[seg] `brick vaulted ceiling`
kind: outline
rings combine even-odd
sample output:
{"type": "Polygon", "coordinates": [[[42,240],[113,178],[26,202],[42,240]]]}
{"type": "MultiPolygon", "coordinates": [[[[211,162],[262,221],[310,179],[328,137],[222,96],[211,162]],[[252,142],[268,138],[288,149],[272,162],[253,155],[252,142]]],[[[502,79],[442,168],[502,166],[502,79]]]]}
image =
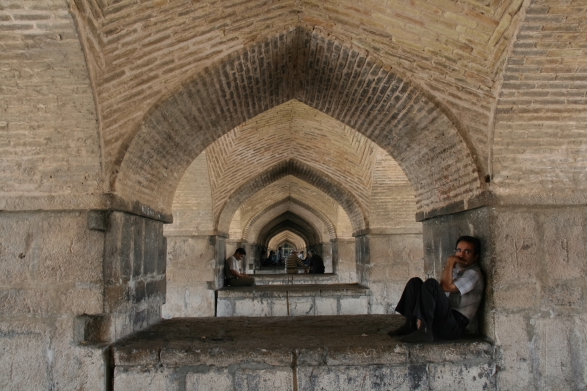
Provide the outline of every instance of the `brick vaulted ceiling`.
{"type": "MultiPolygon", "coordinates": [[[[382,92],[376,82],[366,80],[359,74],[354,91],[358,96],[343,103],[357,107],[354,113],[345,113],[328,102],[328,98],[344,99],[344,94],[330,87],[337,77],[353,70],[344,66],[352,63],[381,81],[388,73],[386,89],[398,88],[407,101],[394,104],[416,107],[410,121],[417,114],[434,125],[454,128],[451,145],[462,143],[470,155],[469,162],[448,175],[461,177],[462,183],[439,189],[438,179],[425,181],[413,162],[394,156],[406,171],[416,191],[419,210],[429,210],[452,201],[474,196],[482,187],[478,180],[486,173],[488,126],[495,101],[496,81],[514,30],[521,1],[336,1],[226,1],[216,2],[168,0],[139,1],[70,0],[72,10],[77,19],[95,90],[101,128],[105,173],[111,178],[108,190],[116,192],[128,201],[138,201],[158,210],[169,211],[173,192],[184,170],[197,153],[230,129],[251,118],[251,114],[237,115],[229,108],[224,113],[231,116],[225,124],[211,123],[218,129],[201,138],[182,161],[169,161],[171,151],[161,153],[167,163],[160,165],[150,151],[138,158],[157,168],[153,173],[141,172],[142,180],[134,178],[133,170],[141,169],[129,154],[133,143],[145,149],[143,141],[137,141],[156,107],[162,108],[166,98],[177,99],[177,94],[190,80],[205,79],[218,84],[212,73],[248,69],[234,61],[235,68],[220,65],[237,58],[262,68],[263,54],[273,56],[266,63],[287,68],[296,82],[267,101],[257,99],[244,112],[256,114],[295,97],[355,128],[361,123],[353,122],[352,115],[369,127],[377,122],[363,114],[357,100],[366,99],[370,90],[382,92]],[[168,178],[164,186],[172,190],[170,194],[153,185],[155,174],[168,178]],[[327,96],[303,83],[320,83],[327,96]],[[279,50],[280,36],[289,42],[284,52],[279,50]],[[329,66],[340,66],[339,73],[327,74],[329,66]],[[274,56],[288,56],[279,60],[274,56]]],[[[259,76],[253,72],[234,79],[244,83],[259,76]]],[[[418,142],[401,136],[386,143],[418,142]]],[[[208,86],[220,92],[226,86],[208,86]]],[[[384,137],[374,141],[381,145],[387,142],[384,137]]],[[[240,93],[233,89],[225,99],[240,93]]],[[[395,115],[402,121],[401,106],[395,115]]],[[[430,154],[443,154],[432,148],[430,154]]],[[[419,154],[420,161],[430,158],[419,154]]]]}

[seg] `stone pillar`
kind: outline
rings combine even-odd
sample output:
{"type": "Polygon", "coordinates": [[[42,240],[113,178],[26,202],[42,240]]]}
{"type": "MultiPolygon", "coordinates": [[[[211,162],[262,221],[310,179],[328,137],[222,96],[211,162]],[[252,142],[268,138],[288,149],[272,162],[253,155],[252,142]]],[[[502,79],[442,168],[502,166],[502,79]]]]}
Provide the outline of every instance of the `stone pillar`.
{"type": "Polygon", "coordinates": [[[255,262],[258,262],[258,255],[257,248],[256,244],[252,243],[243,243],[242,246],[245,250],[247,254],[243,260],[243,265],[241,266],[243,271],[248,274],[254,274],[255,262]]]}
{"type": "Polygon", "coordinates": [[[213,235],[195,235],[189,236],[168,234],[167,277],[167,300],[163,308],[163,318],[180,317],[197,317],[214,316],[215,306],[214,290],[223,286],[224,246],[224,238],[213,235]]]}
{"type": "Polygon", "coordinates": [[[587,237],[587,208],[583,206],[538,206],[502,207],[486,207],[424,221],[424,236],[427,274],[437,277],[447,256],[452,253],[458,235],[470,234],[482,239],[481,266],[485,273],[487,285],[484,306],[481,311],[480,331],[495,341],[499,354],[498,382],[502,389],[582,389],[587,383],[587,310],[585,299],[587,268],[585,261],[587,237]]]}
{"type": "Polygon", "coordinates": [[[110,340],[116,340],[134,331],[140,330],[161,319],[161,307],[165,301],[166,283],[166,240],[163,234],[163,222],[122,212],[109,212],[109,221],[104,240],[104,312],[110,316],[110,340]]]}
{"type": "Polygon", "coordinates": [[[335,239],[331,241],[332,253],[332,272],[338,275],[339,283],[351,283],[356,282],[356,271],[357,267],[355,243],[355,239],[335,239]]]}
{"type": "Polygon", "coordinates": [[[355,237],[356,270],[356,274],[357,282],[361,284],[368,285],[370,281],[370,249],[369,236],[365,234],[363,235],[359,235],[355,237]]]}
{"type": "Polygon", "coordinates": [[[317,252],[323,259],[325,267],[325,273],[333,273],[333,247],[331,243],[321,243],[313,246],[317,252]]]}

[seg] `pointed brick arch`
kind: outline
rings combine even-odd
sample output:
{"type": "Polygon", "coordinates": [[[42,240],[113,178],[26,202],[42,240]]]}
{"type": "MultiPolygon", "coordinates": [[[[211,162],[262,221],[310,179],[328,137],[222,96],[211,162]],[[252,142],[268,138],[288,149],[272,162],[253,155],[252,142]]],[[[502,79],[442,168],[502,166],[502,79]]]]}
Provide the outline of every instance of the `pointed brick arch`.
{"type": "Polygon", "coordinates": [[[392,155],[405,172],[415,190],[418,210],[426,213],[458,202],[464,209],[468,200],[481,193],[483,169],[470,143],[454,117],[433,98],[425,93],[414,83],[392,71],[366,54],[338,42],[334,38],[320,36],[317,32],[297,28],[250,47],[245,51],[231,54],[221,62],[209,68],[154,107],[147,115],[124,156],[114,186],[115,193],[129,205],[146,205],[157,211],[169,213],[175,189],[183,173],[196,156],[214,141],[236,126],[275,106],[294,98],[329,115],[365,135],[392,155]]]}
{"type": "Polygon", "coordinates": [[[320,236],[315,227],[310,223],[296,214],[288,211],[277,216],[260,231],[258,237],[258,243],[265,246],[268,244],[273,237],[284,231],[290,231],[304,239],[306,245],[310,245],[320,243],[320,236]]]}
{"type": "Polygon", "coordinates": [[[273,250],[276,250],[288,241],[291,244],[296,248],[304,248],[305,244],[303,239],[293,232],[288,230],[286,230],[277,234],[268,242],[266,247],[273,250]]]}
{"type": "MultiPolygon", "coordinates": [[[[329,235],[328,239],[331,240],[336,239],[336,231],[334,225],[325,214],[301,201],[293,197],[287,197],[270,205],[261,211],[246,223],[243,232],[243,239],[249,242],[255,242],[257,239],[257,234],[261,229],[260,225],[266,224],[267,220],[271,220],[278,214],[282,213],[283,210],[288,210],[289,206],[293,204],[313,215],[324,224],[328,231],[329,235]]],[[[323,237],[322,239],[323,243],[327,239],[323,237]]],[[[297,211],[291,210],[295,213],[297,211]]]]}
{"type": "Polygon", "coordinates": [[[218,218],[217,226],[218,232],[227,232],[234,214],[241,205],[251,196],[266,186],[288,175],[291,175],[303,180],[321,190],[339,203],[349,217],[354,231],[356,231],[367,228],[365,214],[356,198],[341,184],[326,174],[296,159],[287,159],[269,168],[234,191],[224,206],[218,218]]]}

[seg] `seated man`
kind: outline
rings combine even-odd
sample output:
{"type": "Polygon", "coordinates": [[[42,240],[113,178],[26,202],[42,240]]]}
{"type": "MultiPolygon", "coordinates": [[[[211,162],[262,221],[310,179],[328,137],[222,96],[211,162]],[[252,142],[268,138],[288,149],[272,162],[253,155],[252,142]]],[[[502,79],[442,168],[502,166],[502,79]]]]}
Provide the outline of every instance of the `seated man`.
{"type": "Polygon", "coordinates": [[[429,279],[424,282],[419,278],[413,278],[407,283],[400,300],[395,310],[406,317],[406,323],[397,329],[389,332],[389,336],[403,336],[400,340],[404,342],[431,342],[435,337],[443,339],[455,339],[462,336],[468,323],[475,315],[480,304],[484,288],[483,276],[476,262],[479,258],[480,248],[480,243],[478,239],[470,236],[461,236],[456,243],[456,254],[449,257],[442,273],[440,284],[435,279],[429,279]]]}
{"type": "Polygon", "coordinates": [[[291,254],[286,258],[285,263],[286,273],[289,274],[297,274],[298,272],[297,267],[299,266],[303,267],[305,266],[302,260],[298,257],[298,253],[297,250],[292,250],[291,254]]]}
{"type": "Polygon", "coordinates": [[[324,274],[325,270],[325,268],[323,260],[314,250],[309,250],[308,254],[311,256],[309,263],[309,273],[312,274],[324,274]]]}
{"type": "Polygon", "coordinates": [[[246,251],[242,248],[237,248],[233,256],[230,257],[225,260],[224,273],[225,273],[226,285],[233,286],[251,286],[255,284],[255,279],[250,277],[246,274],[240,272],[240,262],[244,257],[246,255],[246,251]]]}
{"type": "Polygon", "coordinates": [[[275,253],[275,251],[271,250],[269,255],[266,261],[266,265],[268,266],[272,266],[277,265],[277,257],[275,253]]]}

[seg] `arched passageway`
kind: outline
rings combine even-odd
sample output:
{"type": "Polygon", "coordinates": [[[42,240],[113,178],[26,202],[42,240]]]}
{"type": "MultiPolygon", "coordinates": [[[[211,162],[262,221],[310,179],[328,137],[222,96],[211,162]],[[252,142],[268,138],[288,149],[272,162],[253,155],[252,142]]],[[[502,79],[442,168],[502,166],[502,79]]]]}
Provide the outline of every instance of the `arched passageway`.
{"type": "MultiPolygon", "coordinates": [[[[131,191],[138,202],[154,205],[151,201],[156,201],[158,210],[168,210],[172,193],[181,176],[176,174],[170,175],[170,169],[182,173],[195,157],[224,134],[262,113],[294,99],[323,113],[363,134],[392,156],[406,174],[414,194],[414,209],[426,214],[446,205],[449,199],[452,206],[476,196],[483,192],[479,177],[482,171],[451,115],[408,80],[394,74],[362,54],[316,34],[297,29],[274,38],[270,43],[251,47],[249,51],[236,54],[187,83],[178,91],[153,109],[143,123],[123,160],[115,191],[121,195],[134,186],[132,178],[145,156],[149,155],[149,170],[152,174],[142,175],[140,191],[131,191]],[[172,150],[164,164],[157,163],[159,153],[166,154],[164,150],[172,150]],[[150,185],[143,181],[152,175],[164,179],[150,185]],[[240,79],[241,72],[250,73],[250,78],[240,79]],[[297,60],[292,62],[286,53],[294,53],[297,60]]],[[[345,278],[370,283],[379,291],[381,306],[387,311],[385,302],[398,292],[387,287],[404,276],[371,275],[374,250],[387,252],[389,247],[383,240],[388,234],[410,235],[408,248],[418,247],[419,227],[390,229],[385,221],[374,231],[370,232],[371,217],[364,207],[366,201],[355,194],[361,194],[295,156],[277,162],[228,192],[223,203],[215,207],[214,234],[230,235],[226,249],[230,253],[243,239],[242,230],[232,239],[232,226],[241,224],[247,210],[239,209],[261,189],[290,176],[300,178],[326,193],[338,202],[349,219],[355,239],[337,236],[331,243],[322,242],[346,269],[350,274],[345,278]],[[365,236],[373,233],[381,235],[378,239],[365,236]]],[[[421,250],[410,250],[409,256],[398,260],[402,265],[412,264],[411,260],[420,258],[421,250]]],[[[381,261],[391,267],[388,254],[381,253],[381,261]]],[[[377,168],[372,165],[369,175],[375,175],[377,168]]]]}

